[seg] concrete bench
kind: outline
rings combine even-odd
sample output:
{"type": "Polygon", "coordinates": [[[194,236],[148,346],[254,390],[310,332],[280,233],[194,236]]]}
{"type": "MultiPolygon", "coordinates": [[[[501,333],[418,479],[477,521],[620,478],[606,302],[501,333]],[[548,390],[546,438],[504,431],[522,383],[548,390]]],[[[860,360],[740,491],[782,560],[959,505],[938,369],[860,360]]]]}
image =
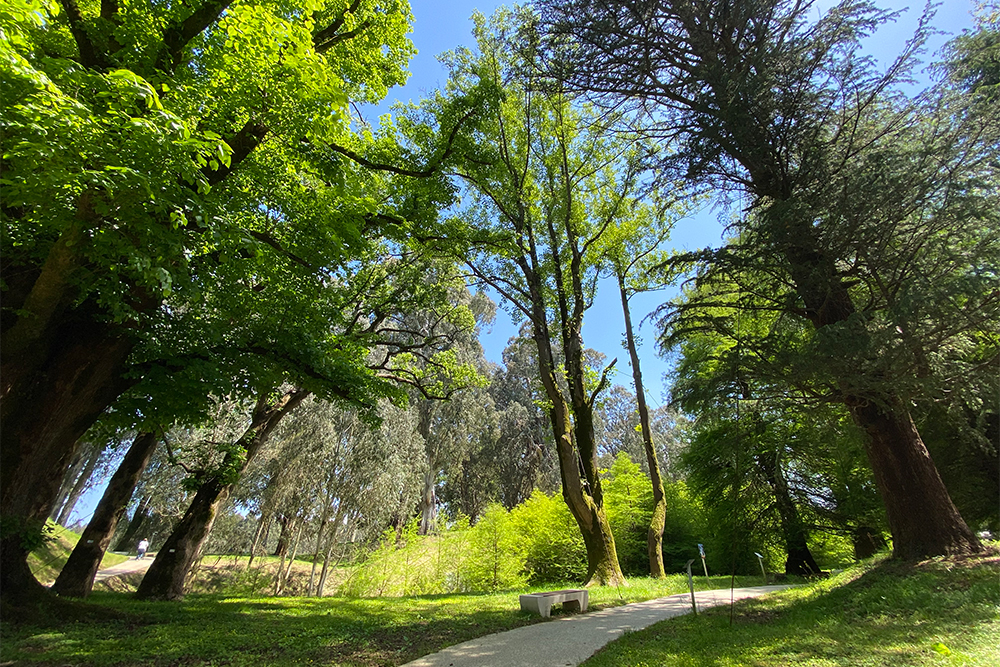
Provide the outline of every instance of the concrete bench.
{"type": "Polygon", "coordinates": [[[543,617],[550,617],[552,605],[562,603],[564,610],[569,610],[585,612],[588,606],[588,591],[584,589],[564,589],[566,590],[520,595],[519,598],[521,611],[537,612],[543,617]]]}

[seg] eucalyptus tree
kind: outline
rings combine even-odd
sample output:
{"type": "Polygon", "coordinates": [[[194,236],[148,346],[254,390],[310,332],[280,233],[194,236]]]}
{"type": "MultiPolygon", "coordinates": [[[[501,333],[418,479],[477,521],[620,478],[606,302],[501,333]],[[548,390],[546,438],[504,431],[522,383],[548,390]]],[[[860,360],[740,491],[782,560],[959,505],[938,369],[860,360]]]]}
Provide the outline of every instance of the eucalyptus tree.
{"type": "MultiPolygon", "coordinates": [[[[652,134],[664,142],[659,164],[661,177],[681,176],[743,197],[752,214],[743,223],[740,244],[695,256],[706,272],[733,274],[750,268],[754,283],[742,286],[768,297],[769,309],[809,324],[810,371],[827,383],[867,438],[866,451],[888,515],[896,556],[911,558],[974,551],[982,548],[954,505],[912,419],[910,403],[945,396],[968,373],[997,355],[998,298],[991,284],[997,274],[997,105],[979,105],[975,94],[950,84],[912,99],[900,92],[930,27],[927,15],[895,61],[882,73],[861,51],[861,39],[895,16],[868,3],[845,1],[818,15],[812,2],[749,0],[732,3],[654,2],[650,0],[541,0],[541,6],[569,86],[591,92],[593,100],[654,118],[652,134]]],[[[716,298],[710,295],[705,303],[688,300],[688,308],[709,311],[716,298]]],[[[981,27],[988,43],[997,32],[994,22],[981,27]]]]}
{"type": "Polygon", "coordinates": [[[597,466],[594,415],[595,402],[607,385],[607,374],[614,362],[594,377],[589,371],[581,331],[584,314],[592,302],[598,275],[598,241],[637,188],[636,162],[629,142],[608,137],[598,116],[552,82],[530,75],[539,63],[534,18],[528,10],[501,10],[490,20],[475,16],[478,53],[460,49],[450,60],[452,92],[458,94],[478,86],[494,86],[495,100],[476,120],[471,140],[480,148],[461,154],[456,171],[468,186],[474,203],[464,215],[479,246],[468,262],[475,279],[490,285],[530,324],[561,472],[563,495],[584,536],[588,557],[587,582],[608,584],[623,581],[612,536],[603,507],[603,492],[597,466]],[[558,366],[557,349],[565,364],[558,366]]]}

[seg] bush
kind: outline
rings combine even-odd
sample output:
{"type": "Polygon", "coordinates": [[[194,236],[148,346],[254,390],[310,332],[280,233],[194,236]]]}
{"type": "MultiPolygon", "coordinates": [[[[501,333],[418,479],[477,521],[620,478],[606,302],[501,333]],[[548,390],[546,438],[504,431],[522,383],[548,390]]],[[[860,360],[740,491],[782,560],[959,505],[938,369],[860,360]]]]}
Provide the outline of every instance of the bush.
{"type": "Polygon", "coordinates": [[[586,549],[579,528],[562,498],[557,493],[549,496],[537,489],[525,502],[510,511],[511,520],[525,547],[526,553],[525,566],[531,583],[570,581],[583,581],[587,571],[586,549]]]}
{"type": "Polygon", "coordinates": [[[526,570],[527,550],[522,536],[517,530],[508,512],[501,505],[493,504],[488,507],[478,522],[468,533],[468,546],[462,570],[462,578],[467,590],[493,592],[504,589],[522,587],[528,582],[529,574],[526,570]]]}

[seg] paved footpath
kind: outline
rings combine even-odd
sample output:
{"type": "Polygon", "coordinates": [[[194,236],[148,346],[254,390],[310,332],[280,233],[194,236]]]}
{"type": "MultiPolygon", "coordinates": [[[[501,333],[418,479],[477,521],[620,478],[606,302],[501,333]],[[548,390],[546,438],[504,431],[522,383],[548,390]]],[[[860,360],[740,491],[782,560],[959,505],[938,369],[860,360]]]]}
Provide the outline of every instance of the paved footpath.
{"type": "Polygon", "coordinates": [[[137,560],[133,557],[128,560],[108,568],[98,571],[95,578],[95,583],[101,581],[114,577],[135,572],[144,572],[148,569],[156,555],[147,553],[145,558],[137,560]]]}
{"type": "MultiPolygon", "coordinates": [[[[691,612],[690,595],[686,593],[663,598],[565,617],[479,638],[449,647],[437,653],[425,656],[409,663],[403,667],[562,667],[578,665],[590,657],[599,649],[628,631],[640,630],[659,621],[691,612]]],[[[696,592],[696,599],[699,609],[730,603],[730,589],[696,592]]],[[[760,586],[734,589],[733,596],[736,600],[764,595],[790,586],[760,586]]]]}

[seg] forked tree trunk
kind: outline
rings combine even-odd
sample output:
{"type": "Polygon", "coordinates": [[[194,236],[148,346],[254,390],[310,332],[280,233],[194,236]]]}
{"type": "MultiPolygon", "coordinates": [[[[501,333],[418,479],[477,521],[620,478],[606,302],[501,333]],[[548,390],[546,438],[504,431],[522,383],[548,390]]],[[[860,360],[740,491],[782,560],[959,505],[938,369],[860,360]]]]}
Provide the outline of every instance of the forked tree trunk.
{"type": "Polygon", "coordinates": [[[624,274],[618,273],[617,277],[619,286],[626,331],[626,342],[631,362],[642,435],[653,494],[654,506],[647,534],[647,548],[650,576],[656,578],[665,578],[662,549],[662,538],[665,525],[666,505],[663,482],[659,461],[652,437],[648,408],[646,403],[639,358],[636,347],[624,274]]]}
{"type": "Polygon", "coordinates": [[[552,405],[549,412],[555,440],[562,484],[562,495],[582,534],[587,552],[588,564],[585,585],[620,585],[626,583],[618,561],[614,538],[603,507],[600,480],[596,473],[596,447],[593,439],[592,418],[587,405],[581,405],[574,414],[578,421],[575,442],[569,407],[556,380],[555,365],[540,299],[534,303],[536,310],[533,331],[538,357],[539,368],[546,394],[552,405]]]}
{"type": "Polygon", "coordinates": [[[91,592],[95,576],[117,526],[139,479],[149,462],[159,441],[154,433],[140,433],[134,440],[118,469],[112,477],[91,519],[52,587],[53,591],[62,596],[86,597],[91,592]]]}
{"type": "Polygon", "coordinates": [[[907,410],[898,403],[887,407],[881,407],[869,402],[857,402],[849,407],[854,419],[867,433],[865,448],[886,509],[893,540],[893,555],[898,558],[915,560],[938,555],[959,555],[982,551],[982,545],[967,525],[954,505],[907,410]]]}
{"type": "MultiPolygon", "coordinates": [[[[225,482],[216,474],[201,485],[186,513],[162,546],[136,592],[138,599],[179,599],[183,597],[185,580],[189,571],[198,558],[210,532],[218,511],[248,463],[252,460],[281,419],[297,407],[310,394],[306,390],[294,389],[287,392],[272,404],[268,392],[261,395],[254,410],[250,426],[237,444],[244,456],[237,475],[231,476],[225,482]]],[[[223,470],[236,465],[234,452],[229,452],[222,465],[223,470]]]]}

